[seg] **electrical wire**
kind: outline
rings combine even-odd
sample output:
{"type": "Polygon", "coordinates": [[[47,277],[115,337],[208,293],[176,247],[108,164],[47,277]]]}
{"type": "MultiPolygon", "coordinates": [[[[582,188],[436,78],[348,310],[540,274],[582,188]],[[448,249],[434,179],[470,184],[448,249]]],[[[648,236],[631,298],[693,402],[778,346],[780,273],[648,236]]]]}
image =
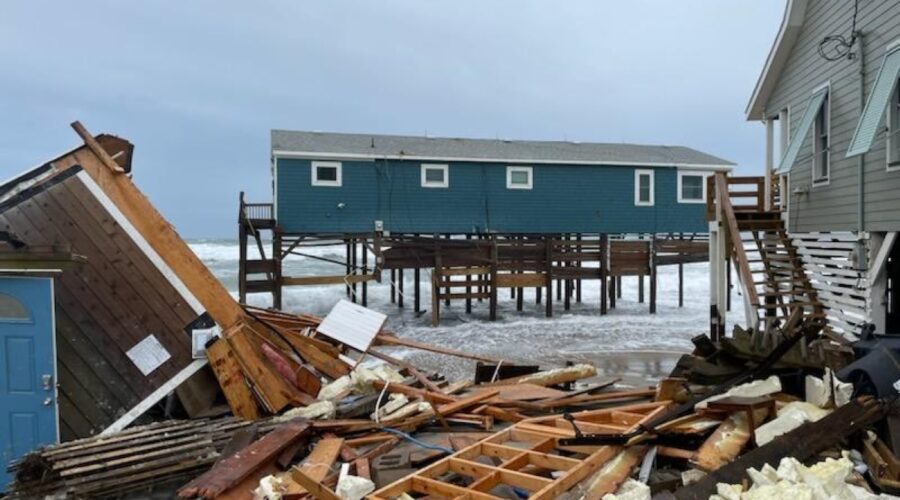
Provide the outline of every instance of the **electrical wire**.
{"type": "Polygon", "coordinates": [[[824,37],[817,47],[817,51],[820,57],[831,62],[837,61],[846,58],[851,60],[854,56],[852,49],[857,39],[857,23],[859,0],[854,0],[854,5],[851,25],[850,36],[840,35],[831,35],[824,37]]]}
{"type": "Polygon", "coordinates": [[[391,428],[382,428],[381,430],[398,436],[422,448],[440,451],[450,454],[455,453],[452,449],[424,442],[400,430],[391,428]]]}

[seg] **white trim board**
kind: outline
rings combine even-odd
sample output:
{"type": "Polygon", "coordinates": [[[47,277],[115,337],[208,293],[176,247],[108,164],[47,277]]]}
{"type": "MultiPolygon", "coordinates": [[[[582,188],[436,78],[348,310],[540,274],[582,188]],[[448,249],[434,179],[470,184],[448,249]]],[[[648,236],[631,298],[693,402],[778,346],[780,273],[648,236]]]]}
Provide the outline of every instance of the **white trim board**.
{"type": "Polygon", "coordinates": [[[176,290],[198,316],[204,313],[205,309],[198,300],[175,273],[149,244],[127,218],[86,171],[82,170],[76,175],[113,218],[131,238],[140,249],[176,290]]]}
{"type": "Polygon", "coordinates": [[[651,169],[636,169],[634,172],[634,206],[655,206],[655,172],[651,169]],[[641,176],[649,176],[650,182],[649,191],[650,197],[649,201],[640,201],[640,180],[641,176]]]}
{"type": "Polygon", "coordinates": [[[727,165],[687,163],[674,163],[584,160],[559,160],[492,158],[462,157],[447,157],[423,155],[375,154],[366,154],[323,152],[301,152],[285,150],[273,150],[272,155],[277,158],[318,159],[351,160],[394,160],[448,162],[476,162],[497,163],[517,165],[538,164],[563,165],[594,165],[640,167],[666,167],[730,172],[736,165],[727,165]]]}
{"type": "Polygon", "coordinates": [[[677,176],[677,202],[685,204],[705,204],[707,196],[707,185],[706,178],[713,174],[709,172],[687,171],[678,171],[677,176]],[[684,199],[682,190],[683,184],[683,176],[699,176],[702,178],[701,199],[684,199]]]}
{"type": "Polygon", "coordinates": [[[449,164],[422,163],[420,167],[421,182],[420,185],[424,188],[449,188],[449,164]],[[443,172],[443,180],[439,182],[429,181],[427,179],[427,170],[439,170],[443,172]]]}
{"type": "Polygon", "coordinates": [[[208,359],[198,359],[193,361],[165,383],[154,391],[143,400],[132,408],[100,433],[100,436],[105,436],[119,432],[124,429],[189,378],[198,371],[208,364],[208,359]]]}

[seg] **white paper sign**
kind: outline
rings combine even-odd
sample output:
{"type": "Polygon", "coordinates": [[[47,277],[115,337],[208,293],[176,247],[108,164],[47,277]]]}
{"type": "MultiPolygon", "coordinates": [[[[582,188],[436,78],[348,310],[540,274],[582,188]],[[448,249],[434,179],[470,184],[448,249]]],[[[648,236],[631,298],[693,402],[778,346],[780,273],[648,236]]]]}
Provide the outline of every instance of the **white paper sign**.
{"type": "Polygon", "coordinates": [[[128,356],[137,367],[145,376],[151,373],[169,359],[172,358],[170,354],[156,338],[153,334],[151,334],[133,347],[127,353],[128,356]]]}

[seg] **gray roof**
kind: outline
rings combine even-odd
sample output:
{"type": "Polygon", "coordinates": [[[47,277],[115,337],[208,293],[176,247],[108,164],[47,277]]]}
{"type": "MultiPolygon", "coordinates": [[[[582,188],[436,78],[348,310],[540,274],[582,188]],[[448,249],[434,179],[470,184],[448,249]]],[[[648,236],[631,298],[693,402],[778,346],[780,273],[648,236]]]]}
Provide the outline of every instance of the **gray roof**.
{"type": "Polygon", "coordinates": [[[412,159],[427,159],[505,161],[603,164],[631,164],[653,166],[696,166],[727,167],[734,166],[732,162],[684,146],[663,146],[616,143],[595,143],[560,141],[536,141],[485,139],[441,138],[431,137],[271,130],[272,152],[287,152],[312,156],[316,154],[355,157],[408,157],[412,159]]]}

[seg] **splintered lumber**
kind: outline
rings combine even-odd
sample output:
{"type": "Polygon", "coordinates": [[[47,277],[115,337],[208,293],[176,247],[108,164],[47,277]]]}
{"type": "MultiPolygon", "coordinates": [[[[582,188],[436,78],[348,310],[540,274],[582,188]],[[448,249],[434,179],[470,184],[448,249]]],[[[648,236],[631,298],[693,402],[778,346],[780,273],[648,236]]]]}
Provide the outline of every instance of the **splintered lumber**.
{"type": "Polygon", "coordinates": [[[436,346],[408,339],[402,339],[392,335],[381,333],[375,337],[375,345],[381,345],[400,346],[418,349],[429,352],[478,361],[495,364],[502,362],[496,359],[453,349],[436,346]]]}
{"type": "Polygon", "coordinates": [[[303,488],[305,492],[309,492],[314,498],[321,500],[342,500],[335,493],[328,488],[319,480],[314,479],[299,469],[296,468],[291,470],[291,478],[299,485],[303,488]]]}
{"type": "Polygon", "coordinates": [[[261,416],[257,405],[252,393],[246,383],[243,373],[233,352],[227,341],[223,339],[218,339],[206,348],[206,354],[210,365],[219,382],[230,408],[235,416],[245,420],[255,420],[261,416]]]}
{"type": "Polygon", "coordinates": [[[215,497],[241,482],[245,478],[264,465],[277,458],[281,451],[303,437],[310,430],[310,425],[304,421],[291,421],[281,425],[265,436],[234,455],[223,460],[210,470],[178,490],[178,497],[183,498],[206,497],[215,497]]]}
{"type": "Polygon", "coordinates": [[[792,457],[802,462],[825,450],[837,445],[846,438],[859,432],[879,421],[885,416],[889,406],[872,398],[859,398],[844,405],[816,422],[808,422],[758,448],[749,451],[732,462],[713,471],[699,481],[674,492],[674,497],[680,500],[704,500],[716,492],[717,483],[737,484],[746,478],[748,468],[754,468],[759,470],[766,464],[777,466],[782,457],[792,457]]]}
{"type": "Polygon", "coordinates": [[[297,490],[290,493],[300,493],[309,492],[315,495],[320,492],[315,487],[311,487],[307,479],[314,484],[319,484],[329,473],[333,464],[341,452],[344,442],[342,438],[324,438],[319,441],[306,459],[301,465],[293,467],[290,471],[291,478],[301,487],[297,490]]]}
{"type": "MultiPolygon", "coordinates": [[[[220,458],[220,454],[235,433],[252,425],[248,422],[228,417],[213,420],[167,421],[129,429],[109,436],[96,436],[45,447],[30,453],[11,467],[15,477],[7,492],[11,498],[33,498],[48,495],[80,498],[135,494],[155,485],[187,482],[206,470],[220,458]]],[[[268,422],[259,423],[260,433],[269,432],[274,426],[268,422]]]]}
{"type": "Polygon", "coordinates": [[[618,488],[631,474],[633,470],[642,459],[647,450],[647,446],[635,446],[624,449],[602,467],[598,473],[593,477],[583,498],[586,500],[599,500],[606,494],[614,493],[618,488]]]}
{"type": "Polygon", "coordinates": [[[481,384],[481,387],[493,387],[503,385],[528,383],[536,385],[545,386],[556,385],[591,377],[597,374],[596,368],[588,364],[577,364],[572,366],[554,369],[523,376],[500,380],[495,382],[485,384],[481,384]]]}
{"type": "Polygon", "coordinates": [[[244,374],[252,383],[256,391],[262,398],[269,411],[273,413],[279,412],[296,399],[294,395],[296,391],[277,371],[265,358],[246,324],[240,323],[222,333],[231,348],[244,374]]]}
{"type": "Polygon", "coordinates": [[[736,457],[749,442],[753,434],[746,414],[738,412],[733,414],[720,424],[716,431],[705,441],[696,454],[695,465],[703,471],[709,471],[714,470],[729,462],[736,457]]]}

